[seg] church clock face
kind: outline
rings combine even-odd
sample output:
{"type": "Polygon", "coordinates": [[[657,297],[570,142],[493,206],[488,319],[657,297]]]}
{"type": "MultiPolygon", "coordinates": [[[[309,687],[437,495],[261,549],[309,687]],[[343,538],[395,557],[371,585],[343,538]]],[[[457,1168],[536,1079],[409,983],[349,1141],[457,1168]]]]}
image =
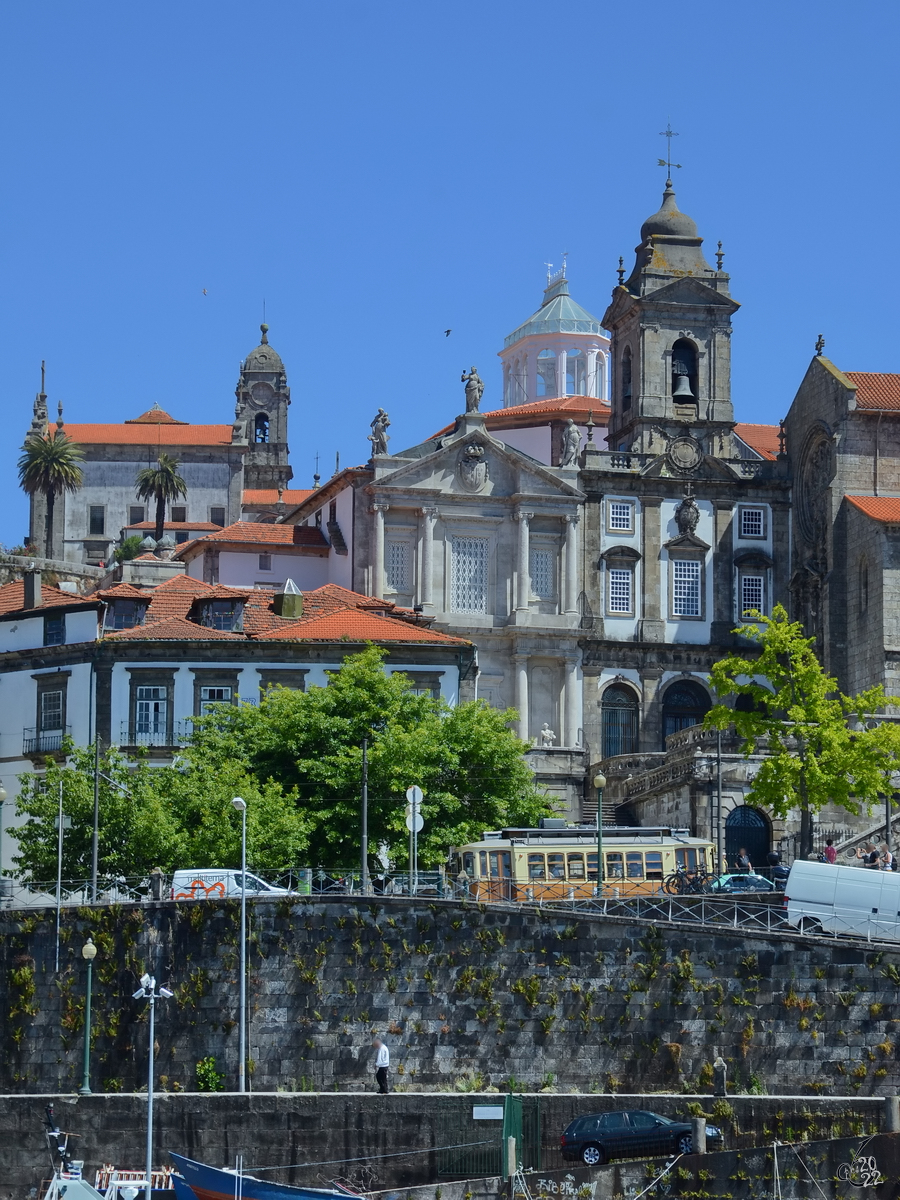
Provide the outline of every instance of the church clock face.
{"type": "Polygon", "coordinates": [[[692,471],[698,467],[702,461],[703,455],[702,448],[694,438],[687,436],[682,436],[672,440],[669,444],[667,455],[670,464],[675,470],[687,472],[692,471]]]}

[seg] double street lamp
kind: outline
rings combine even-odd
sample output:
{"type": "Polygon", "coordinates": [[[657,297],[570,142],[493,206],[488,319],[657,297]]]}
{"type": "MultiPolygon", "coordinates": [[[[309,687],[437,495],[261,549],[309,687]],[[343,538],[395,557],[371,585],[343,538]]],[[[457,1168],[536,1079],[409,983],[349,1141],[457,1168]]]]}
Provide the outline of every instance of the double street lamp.
{"type": "Polygon", "coordinates": [[[246,1062],[246,891],[247,805],[244,799],[235,796],[231,802],[234,809],[240,812],[242,829],[241,842],[241,897],[240,936],[239,1053],[238,1090],[243,1094],[246,1090],[245,1066],[246,1062]]]}
{"type": "Polygon", "coordinates": [[[153,1117],[154,1113],[155,1004],[157,999],[173,997],[173,992],[163,987],[157,987],[155,978],[146,973],[140,979],[141,986],[133,994],[132,999],[148,999],[150,1003],[149,1026],[148,1089],[148,1111],[147,1126],[145,1200],[152,1200],[153,1117]]]}
{"type": "Polygon", "coordinates": [[[85,1095],[91,1095],[90,1080],[91,1017],[92,983],[92,966],[98,950],[89,935],[80,952],[87,965],[86,992],[84,1028],[83,1081],[78,1094],[85,1095]]]}

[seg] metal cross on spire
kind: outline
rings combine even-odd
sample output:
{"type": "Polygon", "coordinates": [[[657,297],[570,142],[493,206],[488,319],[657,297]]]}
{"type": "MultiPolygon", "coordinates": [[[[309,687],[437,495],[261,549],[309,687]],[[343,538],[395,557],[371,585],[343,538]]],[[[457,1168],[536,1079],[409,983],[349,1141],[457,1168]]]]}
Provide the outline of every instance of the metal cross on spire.
{"type": "Polygon", "coordinates": [[[658,159],[658,165],[667,167],[667,188],[672,186],[671,174],[672,168],[681,169],[681,164],[671,162],[671,138],[680,135],[671,129],[671,122],[668,121],[666,130],[661,132],[659,135],[667,137],[667,154],[666,159],[658,159]]]}

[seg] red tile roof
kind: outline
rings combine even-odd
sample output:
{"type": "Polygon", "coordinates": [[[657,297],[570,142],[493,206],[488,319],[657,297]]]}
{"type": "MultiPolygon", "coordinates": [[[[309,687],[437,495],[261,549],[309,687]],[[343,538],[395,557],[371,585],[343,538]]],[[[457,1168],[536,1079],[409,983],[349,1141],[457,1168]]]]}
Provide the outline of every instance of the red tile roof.
{"type": "Polygon", "coordinates": [[[187,552],[197,553],[208,544],[256,547],[262,546],[292,548],[327,553],[330,546],[318,527],[310,526],[248,522],[236,522],[224,528],[214,527],[216,531],[180,546],[174,557],[180,560],[187,552]]]}
{"type": "Polygon", "coordinates": [[[779,452],[780,445],[779,436],[779,426],[748,423],[736,423],[735,432],[746,444],[759,453],[767,460],[774,460],[779,452]]]}
{"type": "Polygon", "coordinates": [[[38,614],[45,609],[63,606],[82,605],[90,602],[95,598],[72,594],[46,584],[41,585],[42,605],[38,609],[24,609],[24,581],[19,579],[0,586],[0,615],[19,611],[38,614]]]}
{"type": "MultiPolygon", "coordinates": [[[[594,426],[606,426],[610,412],[610,404],[598,398],[574,396],[552,398],[545,398],[526,404],[499,409],[484,413],[488,430],[513,427],[522,428],[538,425],[545,425],[554,419],[572,418],[579,424],[586,424],[589,413],[593,413],[594,426]],[[541,420],[529,420],[535,416],[541,420]]],[[[455,425],[448,425],[432,436],[436,438],[453,431],[455,425]]]]}
{"type": "Polygon", "coordinates": [[[857,388],[857,404],[861,409],[875,409],[900,410],[900,374],[847,371],[845,373],[857,388]]]}
{"type": "Polygon", "coordinates": [[[844,497],[859,510],[869,517],[884,523],[900,524],[900,498],[848,495],[844,497]]]}
{"type": "MultiPolygon", "coordinates": [[[[197,521],[198,522],[164,522],[164,531],[197,531],[201,532],[218,530],[222,527],[213,523],[197,521]]],[[[156,525],[155,521],[145,521],[125,526],[127,530],[146,532],[155,532],[156,525]]]]}
{"type": "Polygon", "coordinates": [[[140,599],[148,601],[152,593],[148,590],[142,590],[129,583],[121,582],[108,589],[99,590],[92,594],[104,600],[131,599],[140,599]]]}
{"type": "Polygon", "coordinates": [[[65,432],[74,441],[82,445],[110,444],[163,446],[188,445],[215,445],[232,444],[232,425],[187,425],[124,423],[120,425],[110,424],[65,424],[65,432]]]}
{"type": "Polygon", "coordinates": [[[153,408],[145,412],[136,418],[130,419],[126,419],[125,424],[131,424],[147,423],[150,424],[162,424],[187,425],[188,423],[174,418],[157,405],[153,408]]]}
{"type": "Polygon", "coordinates": [[[128,629],[107,633],[105,638],[113,640],[189,641],[225,640],[243,640],[241,634],[228,632],[200,626],[196,623],[179,616],[171,616],[161,620],[148,620],[145,624],[128,629]]]}
{"type": "Polygon", "coordinates": [[[259,635],[257,640],[281,640],[327,642],[392,642],[441,644],[449,646],[469,645],[465,639],[454,638],[424,627],[416,627],[408,623],[374,615],[357,609],[344,608],[326,615],[286,623],[259,635]]]}
{"type": "MultiPolygon", "coordinates": [[[[244,505],[275,505],[279,500],[277,489],[245,489],[241,500],[244,505]]],[[[313,494],[316,489],[285,489],[282,494],[282,499],[285,504],[299,504],[313,494]]]]}

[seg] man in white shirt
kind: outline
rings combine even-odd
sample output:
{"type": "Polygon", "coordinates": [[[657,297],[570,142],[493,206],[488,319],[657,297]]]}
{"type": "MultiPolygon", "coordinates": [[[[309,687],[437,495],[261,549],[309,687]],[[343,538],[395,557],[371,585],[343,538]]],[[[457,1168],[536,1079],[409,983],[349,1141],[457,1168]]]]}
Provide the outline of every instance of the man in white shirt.
{"type": "Polygon", "coordinates": [[[375,1073],[379,1094],[388,1094],[388,1072],[390,1064],[390,1059],[389,1050],[379,1037],[372,1042],[377,1051],[376,1062],[376,1069],[375,1073]]]}

